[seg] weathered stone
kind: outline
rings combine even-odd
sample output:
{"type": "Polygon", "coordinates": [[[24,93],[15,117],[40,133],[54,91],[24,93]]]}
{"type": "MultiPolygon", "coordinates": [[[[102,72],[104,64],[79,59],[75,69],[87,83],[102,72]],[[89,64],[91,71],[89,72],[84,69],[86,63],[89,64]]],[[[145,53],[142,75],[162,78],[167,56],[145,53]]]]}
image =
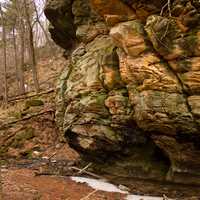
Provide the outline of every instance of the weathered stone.
{"type": "Polygon", "coordinates": [[[194,119],[187,106],[187,103],[185,99],[181,94],[173,93],[169,93],[157,91],[144,91],[144,92],[137,94],[137,92],[133,93],[132,101],[134,105],[135,109],[135,113],[134,118],[136,120],[139,127],[148,132],[154,132],[161,133],[165,135],[171,134],[174,135],[179,132],[186,132],[191,134],[199,132],[198,131],[195,126],[194,119]]]}
{"type": "Polygon", "coordinates": [[[190,57],[192,58],[187,58],[180,60],[176,61],[178,60],[173,60],[169,62],[170,65],[175,72],[180,73],[185,73],[191,71],[200,71],[200,57],[190,57]]]}
{"type": "MultiPolygon", "coordinates": [[[[66,90],[64,95],[67,102],[67,106],[65,111],[64,124],[63,124],[66,133],[69,133],[68,137],[70,138],[70,131],[76,133],[78,137],[88,137],[83,144],[80,139],[80,144],[83,148],[87,146],[86,149],[92,146],[93,150],[99,148],[96,139],[91,140],[88,138],[97,137],[111,142],[119,140],[120,142],[121,140],[112,129],[109,125],[111,122],[109,118],[109,113],[106,107],[104,102],[107,97],[107,94],[105,89],[107,81],[103,84],[99,77],[101,69],[102,63],[106,67],[117,67],[115,62],[112,61],[112,56],[109,57],[110,53],[111,55],[114,48],[111,40],[107,37],[101,37],[97,38],[90,44],[86,47],[86,53],[82,56],[80,58],[74,59],[73,67],[69,78],[66,83],[66,90]],[[86,141],[90,141],[88,145],[86,145],[86,141]],[[94,126],[92,124],[95,122],[94,126]]],[[[109,84],[113,85],[112,83],[109,84]]]]}
{"type": "Polygon", "coordinates": [[[199,8],[197,2],[186,0],[182,1],[178,0],[171,2],[170,10],[165,1],[147,0],[111,0],[107,1],[101,0],[74,0],[73,4],[69,6],[73,14],[73,23],[76,27],[76,38],[81,42],[71,54],[69,65],[61,78],[58,89],[57,118],[58,124],[71,146],[96,160],[103,160],[104,164],[102,168],[107,172],[126,177],[134,177],[170,181],[178,183],[195,184],[200,184],[199,174],[200,162],[199,158],[200,126],[200,72],[200,49],[199,8]],[[108,167],[107,163],[112,163],[108,167]]]}
{"type": "Polygon", "coordinates": [[[112,0],[108,1],[102,0],[90,0],[92,6],[95,11],[103,17],[106,15],[111,15],[128,16],[134,16],[135,18],[135,12],[129,7],[121,1],[119,0],[112,0]]]}
{"type": "Polygon", "coordinates": [[[139,21],[128,21],[130,22],[119,23],[121,24],[117,25],[111,29],[110,34],[114,41],[117,47],[123,48],[123,49],[128,55],[133,56],[137,56],[143,52],[148,49],[148,47],[145,43],[145,39],[144,35],[145,35],[144,31],[143,26],[139,21]]]}
{"type": "Polygon", "coordinates": [[[72,13],[71,12],[72,0],[57,0],[59,1],[52,0],[48,0],[46,4],[45,10],[45,14],[51,23],[51,25],[49,28],[52,38],[58,45],[65,49],[68,49],[72,47],[75,40],[75,30],[72,13]]]}
{"type": "Polygon", "coordinates": [[[103,16],[105,17],[104,18],[108,26],[112,26],[111,27],[119,23],[120,22],[130,21],[135,19],[137,17],[133,16],[126,16],[122,15],[124,16],[111,14],[107,14],[103,16]]]}
{"type": "Polygon", "coordinates": [[[174,60],[169,62],[170,67],[173,69],[185,87],[184,88],[185,92],[186,90],[189,95],[199,94],[200,90],[200,68],[200,58],[198,57],[190,57],[192,58],[183,59],[179,61],[174,60]]]}
{"type": "Polygon", "coordinates": [[[194,96],[192,96],[188,97],[188,103],[191,109],[192,114],[193,113],[195,119],[195,123],[196,122],[198,127],[200,127],[200,106],[199,104],[200,100],[200,96],[198,95],[194,96]]]}
{"type": "Polygon", "coordinates": [[[76,36],[79,41],[85,43],[87,43],[91,41],[96,37],[101,34],[103,35],[104,34],[106,35],[108,32],[108,30],[104,23],[97,23],[94,25],[82,25],[78,26],[77,30],[76,31],[76,36]]]}
{"type": "Polygon", "coordinates": [[[199,49],[200,41],[200,36],[197,28],[187,34],[182,31],[175,20],[166,18],[166,17],[155,16],[151,16],[147,19],[147,23],[145,29],[147,31],[149,38],[153,45],[155,49],[164,59],[171,60],[179,58],[185,58],[193,56],[200,56],[200,47],[199,49]]]}
{"type": "Polygon", "coordinates": [[[131,56],[128,56],[122,53],[120,55],[120,71],[123,82],[130,86],[134,86],[139,91],[150,90],[163,91],[171,93],[174,92],[181,93],[181,87],[176,77],[169,69],[167,65],[168,64],[162,63],[162,62],[159,57],[156,56],[156,54],[149,52],[150,53],[145,53],[136,58],[131,56]]]}
{"type": "Polygon", "coordinates": [[[188,99],[189,104],[191,107],[192,111],[194,115],[200,117],[200,105],[199,104],[200,100],[200,96],[190,96],[188,99]]]}
{"type": "Polygon", "coordinates": [[[95,13],[93,11],[91,8],[90,0],[74,0],[73,3],[72,7],[72,11],[74,18],[74,23],[76,26],[83,25],[88,25],[97,22],[101,21],[101,17],[99,16],[95,13]]]}

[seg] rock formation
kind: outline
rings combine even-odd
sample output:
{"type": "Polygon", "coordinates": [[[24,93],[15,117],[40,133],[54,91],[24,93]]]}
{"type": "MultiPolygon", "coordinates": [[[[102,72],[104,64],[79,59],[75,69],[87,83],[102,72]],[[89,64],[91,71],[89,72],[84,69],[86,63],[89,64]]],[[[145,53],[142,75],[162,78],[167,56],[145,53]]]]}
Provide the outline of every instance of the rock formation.
{"type": "Polygon", "coordinates": [[[200,41],[200,2],[193,0],[176,0],[172,1],[156,0],[73,0],[48,0],[45,12],[51,23],[50,31],[55,42],[67,50],[74,48],[70,57],[70,62],[60,78],[57,97],[57,122],[71,146],[97,162],[97,168],[124,177],[135,177],[189,184],[200,184],[200,41]]]}

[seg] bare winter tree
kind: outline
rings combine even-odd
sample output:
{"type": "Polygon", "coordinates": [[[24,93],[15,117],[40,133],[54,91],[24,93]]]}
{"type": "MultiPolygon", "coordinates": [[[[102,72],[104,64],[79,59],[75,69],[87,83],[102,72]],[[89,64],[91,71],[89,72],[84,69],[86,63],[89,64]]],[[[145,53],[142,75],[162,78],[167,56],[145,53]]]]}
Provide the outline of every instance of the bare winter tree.
{"type": "Polygon", "coordinates": [[[19,80],[20,94],[24,94],[25,92],[24,74],[24,62],[25,42],[25,26],[23,18],[23,15],[22,10],[23,12],[22,6],[22,2],[19,1],[21,0],[15,0],[15,3],[17,14],[19,26],[18,30],[20,37],[20,63],[18,67],[18,74],[19,80]]]}
{"type": "Polygon", "coordinates": [[[32,70],[34,83],[36,91],[39,92],[40,88],[39,87],[38,74],[37,76],[36,59],[35,54],[34,43],[33,32],[32,25],[30,17],[30,10],[27,0],[24,0],[25,19],[26,19],[27,28],[29,36],[28,41],[29,39],[29,51],[30,59],[32,70]]]}
{"type": "Polygon", "coordinates": [[[41,59],[43,55],[47,56],[51,54],[51,57],[54,48],[53,44],[48,33],[47,23],[46,25],[47,20],[44,16],[43,8],[44,4],[43,0],[4,0],[1,6],[3,7],[3,12],[0,13],[0,22],[2,37],[2,44],[1,51],[3,56],[2,63],[2,68],[4,72],[4,83],[1,88],[3,89],[5,84],[4,97],[5,101],[12,92],[13,95],[13,90],[16,91],[15,95],[18,94],[22,95],[29,91],[35,90],[36,92],[40,91],[39,77],[37,69],[37,59],[41,59]],[[30,78],[29,74],[32,75],[32,79],[34,84],[32,89],[32,83],[27,91],[25,82],[26,80],[28,85],[30,78]],[[8,90],[8,83],[11,79],[15,81],[16,79],[17,84],[13,87],[8,90]],[[29,65],[31,70],[29,72],[29,65]],[[2,29],[5,27],[6,25],[6,29],[2,29]],[[12,57],[14,59],[9,59],[12,57]],[[27,77],[27,80],[24,78],[27,77]],[[31,72],[32,74],[28,73],[31,72]]]}
{"type": "Polygon", "coordinates": [[[14,66],[15,64],[16,77],[18,86],[18,90],[20,90],[19,84],[20,78],[19,80],[18,69],[18,58],[17,60],[18,55],[17,51],[16,36],[16,30],[15,32],[16,28],[15,24],[13,24],[12,29],[12,35],[13,41],[14,55],[14,63],[15,61],[14,66]]]}
{"type": "Polygon", "coordinates": [[[8,99],[8,91],[7,76],[7,58],[6,45],[7,47],[6,40],[6,29],[4,15],[2,8],[1,2],[0,4],[0,11],[1,19],[2,31],[2,35],[3,49],[3,53],[4,69],[3,67],[4,71],[4,100],[7,105],[8,99]]]}

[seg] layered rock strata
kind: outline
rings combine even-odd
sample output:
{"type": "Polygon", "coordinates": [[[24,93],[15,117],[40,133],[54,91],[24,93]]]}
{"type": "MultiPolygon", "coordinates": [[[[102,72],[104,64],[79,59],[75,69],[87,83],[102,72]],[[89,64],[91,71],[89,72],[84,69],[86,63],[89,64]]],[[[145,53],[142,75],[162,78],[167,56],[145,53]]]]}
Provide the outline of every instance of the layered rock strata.
{"type": "Polygon", "coordinates": [[[200,55],[200,5],[197,1],[183,0],[185,1],[176,0],[166,3],[166,1],[108,0],[59,0],[55,1],[49,0],[46,9],[47,16],[52,24],[51,32],[54,40],[65,49],[72,47],[72,43],[78,43],[70,58],[71,62],[61,76],[58,88],[57,102],[57,121],[59,126],[63,131],[71,146],[82,152],[97,161],[102,161],[103,169],[120,176],[145,178],[191,184],[200,184],[200,55]]]}

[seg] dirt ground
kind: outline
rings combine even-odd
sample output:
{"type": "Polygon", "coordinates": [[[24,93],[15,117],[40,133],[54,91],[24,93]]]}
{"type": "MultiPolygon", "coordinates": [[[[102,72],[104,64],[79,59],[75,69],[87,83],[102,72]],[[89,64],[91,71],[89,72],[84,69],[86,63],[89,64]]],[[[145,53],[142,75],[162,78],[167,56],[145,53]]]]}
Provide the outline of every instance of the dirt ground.
{"type": "MultiPolygon", "coordinates": [[[[40,156],[29,159],[18,159],[14,158],[9,160],[4,164],[0,164],[0,179],[1,187],[0,200],[126,200],[126,195],[118,193],[110,193],[96,190],[90,187],[85,183],[77,183],[71,180],[70,176],[76,176],[88,177],[89,168],[88,170],[87,168],[80,173],[80,171],[75,170],[76,168],[80,170],[84,168],[80,166],[80,156],[65,143],[57,143],[54,147],[48,148],[46,152],[40,156]]],[[[198,188],[193,187],[181,186],[178,187],[174,185],[169,186],[148,182],[132,180],[128,183],[127,180],[120,180],[113,182],[117,185],[127,185],[133,194],[147,194],[157,196],[157,195],[161,196],[165,194],[171,198],[177,196],[174,200],[200,200],[199,195],[200,192],[198,188]],[[188,193],[192,194],[190,198],[188,193]]],[[[105,177],[112,182],[112,178],[105,176],[105,177]]],[[[90,177],[94,178],[93,176],[89,176],[90,177]]],[[[143,200],[143,198],[139,199],[143,200]]]]}
{"type": "Polygon", "coordinates": [[[63,178],[64,177],[46,176],[35,176],[34,171],[29,169],[11,169],[7,170],[2,170],[1,174],[2,180],[2,200],[85,200],[123,200],[124,198],[122,194],[116,193],[109,193],[97,191],[89,187],[85,184],[80,183],[76,183],[71,180],[67,177],[63,178]],[[90,196],[87,198],[88,194],[90,196]]]}

